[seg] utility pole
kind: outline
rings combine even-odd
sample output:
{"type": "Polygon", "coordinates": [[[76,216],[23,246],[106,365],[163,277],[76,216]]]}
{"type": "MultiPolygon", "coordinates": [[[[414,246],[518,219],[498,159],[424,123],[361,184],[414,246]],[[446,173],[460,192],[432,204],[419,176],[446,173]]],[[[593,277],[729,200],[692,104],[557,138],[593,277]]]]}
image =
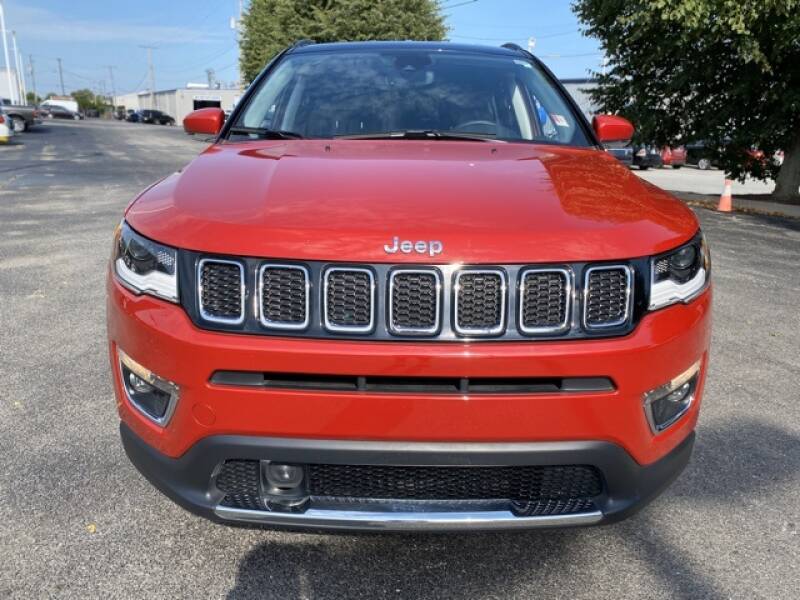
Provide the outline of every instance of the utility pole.
{"type": "Polygon", "coordinates": [[[2,37],[3,46],[7,80],[10,98],[12,104],[16,103],[16,98],[15,87],[13,84],[11,74],[11,65],[9,55],[6,34],[4,12],[2,0],[0,0],[0,37],[2,37]]]}
{"type": "Polygon", "coordinates": [[[57,57],[60,84],[62,96],[65,96],[66,94],[63,77],[62,64],[62,59],[57,57]]]}
{"type": "Polygon", "coordinates": [[[33,55],[29,55],[29,65],[31,80],[32,88],[34,99],[34,104],[38,104],[38,97],[36,89],[35,77],[33,55]]]}
{"type": "Polygon", "coordinates": [[[111,95],[112,113],[112,117],[116,110],[116,96],[114,80],[113,74],[113,70],[114,66],[110,65],[106,65],[107,69],[108,69],[111,87],[111,95]]]}
{"type": "Polygon", "coordinates": [[[238,83],[240,87],[244,86],[241,70],[241,43],[243,27],[244,0],[238,0],[238,17],[231,17],[230,22],[230,28],[236,31],[236,36],[239,53],[239,60],[237,61],[238,83]]]}
{"type": "Polygon", "coordinates": [[[12,39],[15,58],[15,69],[17,74],[18,90],[21,98],[20,104],[27,104],[26,81],[25,83],[24,72],[22,66],[22,59],[18,49],[16,37],[16,32],[12,30],[12,39]]]}
{"type": "Polygon", "coordinates": [[[152,52],[155,47],[143,45],[139,47],[146,49],[147,51],[148,69],[150,85],[150,95],[151,97],[150,106],[151,110],[156,108],[155,83],[154,67],[153,65],[152,52]]]}

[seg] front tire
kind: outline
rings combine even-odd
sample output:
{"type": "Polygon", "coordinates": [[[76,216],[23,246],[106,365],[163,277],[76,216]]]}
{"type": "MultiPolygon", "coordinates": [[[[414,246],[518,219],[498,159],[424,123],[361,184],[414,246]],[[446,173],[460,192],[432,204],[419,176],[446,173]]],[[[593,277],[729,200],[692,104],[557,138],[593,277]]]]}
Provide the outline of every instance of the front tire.
{"type": "Polygon", "coordinates": [[[640,170],[645,171],[649,169],[649,166],[647,165],[640,165],[639,168],[640,170]]]}
{"type": "Polygon", "coordinates": [[[711,162],[709,159],[705,158],[701,158],[698,162],[698,168],[701,170],[709,170],[711,167],[711,162]]]}

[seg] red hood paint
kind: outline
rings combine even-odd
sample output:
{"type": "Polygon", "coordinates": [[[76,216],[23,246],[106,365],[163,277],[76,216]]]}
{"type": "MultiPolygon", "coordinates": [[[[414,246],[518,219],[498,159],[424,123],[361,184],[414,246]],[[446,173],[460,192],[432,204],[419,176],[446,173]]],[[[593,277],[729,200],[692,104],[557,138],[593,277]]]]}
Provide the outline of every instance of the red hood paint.
{"type": "Polygon", "coordinates": [[[295,140],[213,144],[184,169],[146,190],[129,208],[126,217],[132,227],[146,236],[172,246],[213,253],[290,259],[357,262],[520,263],[623,259],[658,253],[676,246],[696,233],[699,224],[692,211],[667,193],[639,179],[604,151],[525,144],[434,141],[295,140]],[[403,240],[441,240],[444,251],[434,259],[422,254],[387,254],[383,249],[396,236],[403,240]]]}

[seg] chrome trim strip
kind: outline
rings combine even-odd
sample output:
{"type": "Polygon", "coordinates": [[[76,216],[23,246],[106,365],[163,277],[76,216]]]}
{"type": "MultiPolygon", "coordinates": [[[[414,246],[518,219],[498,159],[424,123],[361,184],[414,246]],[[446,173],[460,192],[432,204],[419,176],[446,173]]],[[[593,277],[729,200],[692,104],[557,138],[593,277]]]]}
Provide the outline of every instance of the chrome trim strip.
{"type": "Polygon", "coordinates": [[[684,415],[688,412],[694,402],[697,392],[697,387],[699,381],[695,382],[694,388],[690,394],[688,403],[683,410],[668,421],[659,426],[655,422],[652,412],[652,403],[665,396],[699,375],[702,365],[702,359],[700,359],[686,370],[665,384],[647,392],[644,395],[644,408],[646,417],[652,433],[656,435],[664,431],[677,422],[684,415]]]}
{"type": "Polygon", "coordinates": [[[374,329],[375,319],[375,299],[376,291],[375,278],[373,273],[370,269],[358,267],[329,267],[324,271],[322,297],[323,295],[323,320],[325,329],[334,332],[361,333],[369,333],[374,329]],[[370,323],[366,326],[343,326],[334,324],[329,321],[328,314],[328,298],[327,293],[330,274],[336,272],[363,272],[368,274],[370,282],[370,323]]]}
{"type": "Polygon", "coordinates": [[[505,271],[500,269],[464,269],[456,272],[453,288],[453,303],[454,309],[453,330],[458,334],[468,336],[486,336],[497,335],[501,333],[505,330],[506,322],[506,305],[508,301],[507,277],[505,271]],[[463,328],[459,326],[458,295],[460,288],[460,281],[461,277],[469,274],[495,274],[500,276],[501,280],[501,307],[500,322],[498,326],[490,328],[463,328]]]}
{"type": "Polygon", "coordinates": [[[527,334],[548,333],[560,333],[568,330],[571,322],[572,306],[572,272],[564,268],[531,268],[522,270],[519,275],[518,314],[519,321],[518,326],[520,331],[527,334]],[[524,308],[525,278],[530,273],[553,273],[553,272],[562,274],[565,279],[565,286],[566,302],[564,320],[560,325],[552,327],[525,327],[524,322],[524,308]]]}
{"type": "Polygon", "coordinates": [[[197,280],[198,300],[198,307],[201,318],[207,321],[212,322],[237,325],[243,323],[245,319],[245,303],[246,291],[244,267],[240,262],[236,261],[212,258],[203,258],[198,263],[196,276],[197,280]],[[241,296],[240,317],[235,319],[220,317],[216,317],[205,312],[203,307],[202,294],[203,289],[202,284],[202,268],[206,263],[229,264],[235,265],[239,268],[240,274],[240,292],[241,296]]]}
{"type": "Polygon", "coordinates": [[[599,523],[603,517],[602,511],[595,511],[565,515],[518,517],[509,511],[435,512],[398,512],[352,511],[309,509],[302,513],[261,511],[217,506],[213,511],[220,519],[261,524],[328,529],[402,531],[434,531],[491,530],[588,525],[599,523]]]}
{"type": "Polygon", "coordinates": [[[398,269],[391,272],[389,277],[388,304],[388,328],[391,333],[398,335],[430,335],[438,332],[441,322],[441,300],[443,285],[441,273],[438,269],[431,268],[429,269],[398,269]],[[393,298],[394,283],[395,277],[400,274],[419,274],[434,275],[436,282],[436,292],[435,323],[432,328],[419,328],[395,327],[393,323],[393,309],[394,305],[393,298]]]}
{"type": "Polygon", "coordinates": [[[678,302],[688,303],[699,296],[708,286],[707,272],[702,266],[696,275],[690,280],[682,284],[677,283],[671,280],[666,280],[658,282],[655,281],[655,263],[656,259],[651,259],[651,276],[650,299],[648,310],[652,311],[669,306],[678,302]]]}
{"type": "Polygon", "coordinates": [[[311,287],[309,270],[304,266],[291,264],[265,263],[258,269],[258,278],[257,287],[258,299],[257,303],[259,320],[264,327],[269,329],[286,330],[300,330],[304,329],[309,325],[310,319],[310,287],[311,287]],[[264,271],[268,269],[275,269],[296,270],[300,271],[304,274],[305,286],[305,318],[302,323],[271,321],[265,317],[263,308],[263,279],[264,271]]]}
{"type": "Polygon", "coordinates": [[[583,302],[582,321],[583,327],[587,330],[600,330],[620,326],[628,321],[632,313],[633,295],[632,285],[633,279],[632,269],[629,265],[621,264],[603,265],[590,267],[585,270],[583,292],[583,302]],[[615,321],[593,325],[587,324],[588,296],[589,289],[588,284],[590,274],[595,271],[615,270],[624,269],[626,276],[626,297],[625,312],[622,318],[615,321]]]}
{"type": "Polygon", "coordinates": [[[166,427],[174,414],[180,395],[179,387],[174,383],[159,376],[131,358],[117,346],[116,350],[117,354],[121,387],[126,398],[135,409],[147,419],[162,427],[166,427]],[[123,366],[153,386],[171,395],[164,415],[160,418],[156,418],[148,413],[130,396],[124,377],[123,366]]]}

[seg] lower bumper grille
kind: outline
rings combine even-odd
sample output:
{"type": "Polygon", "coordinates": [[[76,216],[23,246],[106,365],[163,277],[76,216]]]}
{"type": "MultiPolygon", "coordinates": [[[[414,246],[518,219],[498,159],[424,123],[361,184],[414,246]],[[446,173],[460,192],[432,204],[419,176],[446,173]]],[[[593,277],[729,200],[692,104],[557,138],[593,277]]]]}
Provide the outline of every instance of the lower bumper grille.
{"type": "MultiPolygon", "coordinates": [[[[594,500],[603,493],[603,479],[598,469],[588,465],[462,467],[438,467],[310,464],[306,466],[306,491],[311,498],[322,498],[327,502],[336,501],[369,508],[370,502],[384,505],[389,501],[410,502],[439,501],[440,505],[449,502],[459,505],[469,501],[503,503],[519,516],[565,515],[596,510],[594,500]]],[[[264,510],[264,503],[261,499],[259,462],[252,460],[231,460],[224,463],[216,481],[217,488],[226,495],[221,504],[226,507],[264,510]]]]}

